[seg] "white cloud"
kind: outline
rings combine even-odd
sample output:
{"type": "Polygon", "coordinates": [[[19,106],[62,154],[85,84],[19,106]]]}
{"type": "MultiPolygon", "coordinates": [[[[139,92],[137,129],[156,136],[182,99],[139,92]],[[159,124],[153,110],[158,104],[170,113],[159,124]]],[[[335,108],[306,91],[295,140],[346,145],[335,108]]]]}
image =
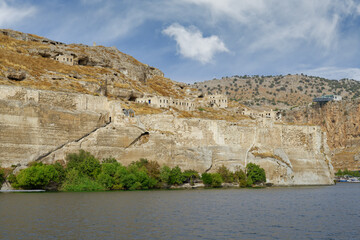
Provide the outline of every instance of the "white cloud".
{"type": "Polygon", "coordinates": [[[323,67],[319,68],[301,71],[304,73],[308,75],[318,76],[330,79],[334,79],[338,80],[343,78],[347,78],[351,79],[358,80],[360,81],[360,68],[348,68],[328,67],[323,67]]]}
{"type": "Polygon", "coordinates": [[[299,1],[265,0],[246,0],[242,1],[234,0],[183,0],[187,3],[201,7],[210,11],[212,18],[212,22],[218,22],[225,21],[243,34],[246,34],[245,40],[251,39],[248,44],[249,50],[255,51],[267,48],[279,50],[290,49],[296,47],[297,40],[302,43],[315,44],[326,50],[330,49],[335,46],[340,36],[338,27],[343,15],[349,15],[360,10],[355,7],[355,1],[351,0],[346,1],[340,0],[327,0],[317,1],[309,0],[299,1]]]}
{"type": "Polygon", "coordinates": [[[175,39],[177,43],[179,53],[184,57],[193,59],[199,61],[204,64],[210,62],[213,58],[214,54],[221,52],[229,52],[224,43],[220,40],[218,36],[213,35],[209,37],[203,37],[202,33],[195,27],[186,28],[176,23],[175,23],[163,30],[163,34],[167,35],[175,39]]]}
{"type": "Polygon", "coordinates": [[[3,28],[7,28],[16,23],[21,22],[24,18],[29,17],[35,14],[36,10],[36,8],[32,6],[28,6],[16,7],[11,6],[5,1],[0,1],[0,27],[3,28]]]}

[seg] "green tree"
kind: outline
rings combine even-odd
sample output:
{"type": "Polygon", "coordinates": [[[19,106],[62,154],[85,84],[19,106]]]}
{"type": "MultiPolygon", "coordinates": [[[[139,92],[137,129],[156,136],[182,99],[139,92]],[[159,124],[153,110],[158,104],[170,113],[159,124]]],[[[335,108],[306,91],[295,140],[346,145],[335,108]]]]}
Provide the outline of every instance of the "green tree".
{"type": "Polygon", "coordinates": [[[70,169],[74,168],[80,172],[80,173],[90,177],[94,178],[100,173],[101,169],[101,165],[98,159],[97,159],[92,155],[88,152],[83,151],[85,150],[80,150],[78,154],[74,153],[70,154],[67,155],[67,159],[68,163],[67,164],[67,168],[70,169]]]}
{"type": "Polygon", "coordinates": [[[5,180],[5,173],[4,169],[0,167],[0,187],[2,185],[5,180]]]}
{"type": "Polygon", "coordinates": [[[17,188],[30,189],[46,189],[51,184],[59,183],[60,181],[60,174],[53,165],[45,165],[41,163],[36,163],[26,169],[21,170],[16,176],[16,182],[15,180],[13,186],[17,188]]]}
{"type": "Polygon", "coordinates": [[[109,159],[105,159],[101,165],[101,171],[99,175],[97,175],[97,181],[101,184],[107,189],[109,190],[114,188],[115,180],[115,175],[117,171],[122,165],[115,160],[109,159]]]}
{"type": "Polygon", "coordinates": [[[202,177],[203,182],[206,186],[217,187],[221,187],[221,185],[223,181],[220,174],[218,173],[203,173],[201,177],[202,177]]]}
{"type": "Polygon", "coordinates": [[[266,177],[265,170],[258,165],[253,163],[248,163],[246,167],[247,171],[247,177],[249,181],[251,180],[253,184],[263,183],[266,182],[266,177]]]}
{"type": "Polygon", "coordinates": [[[175,166],[177,167],[172,168],[170,172],[168,183],[168,184],[172,185],[176,184],[177,185],[183,184],[183,183],[185,179],[179,166],[175,166]]]}
{"type": "Polygon", "coordinates": [[[234,174],[227,168],[223,165],[217,169],[217,173],[220,174],[220,175],[224,182],[229,183],[235,182],[234,181],[234,174]]]}
{"type": "Polygon", "coordinates": [[[212,181],[211,186],[214,187],[221,187],[221,185],[223,182],[223,180],[220,174],[218,173],[213,173],[212,176],[212,181]]]}
{"type": "Polygon", "coordinates": [[[61,188],[62,191],[76,191],[74,192],[81,191],[96,191],[105,190],[105,187],[98,182],[88,176],[83,174],[75,168],[72,168],[67,171],[66,175],[65,180],[61,188]]]}
{"type": "Polygon", "coordinates": [[[170,174],[171,170],[168,166],[163,166],[160,171],[160,178],[161,182],[166,183],[169,181],[170,174]]]}
{"type": "Polygon", "coordinates": [[[155,161],[148,161],[146,165],[145,166],[146,169],[149,176],[150,177],[156,179],[160,179],[160,165],[155,161]]]}
{"type": "Polygon", "coordinates": [[[246,187],[247,185],[246,181],[247,179],[245,172],[240,168],[237,168],[235,172],[234,173],[234,181],[239,183],[240,187],[246,187]]]}
{"type": "Polygon", "coordinates": [[[206,184],[207,186],[211,185],[212,181],[212,175],[209,173],[203,173],[201,177],[202,180],[205,186],[206,184]]]}
{"type": "Polygon", "coordinates": [[[189,184],[193,185],[195,180],[200,178],[199,173],[197,171],[193,170],[186,170],[183,172],[184,182],[191,183],[189,184]]]}

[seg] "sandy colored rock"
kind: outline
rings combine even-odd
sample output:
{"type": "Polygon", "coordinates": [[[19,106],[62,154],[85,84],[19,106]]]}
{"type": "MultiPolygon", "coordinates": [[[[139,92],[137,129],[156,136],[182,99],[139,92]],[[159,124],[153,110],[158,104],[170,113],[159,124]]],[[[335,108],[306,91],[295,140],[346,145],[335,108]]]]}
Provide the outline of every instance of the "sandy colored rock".
{"type": "Polygon", "coordinates": [[[209,120],[193,118],[178,118],[173,115],[166,114],[144,115],[133,118],[124,116],[120,102],[108,100],[104,97],[98,97],[82,94],[59,93],[50,91],[31,90],[19,87],[0,86],[0,122],[1,126],[0,161],[4,167],[19,163],[23,165],[35,160],[50,163],[60,160],[65,160],[66,154],[83,149],[90,152],[99,158],[114,157],[125,165],[143,158],[157,161],[162,165],[179,166],[183,169],[194,169],[200,172],[214,172],[219,167],[223,165],[234,171],[237,167],[244,168],[249,161],[258,164],[266,170],[267,180],[277,185],[332,184],[333,170],[328,154],[326,138],[320,127],[277,124],[271,121],[260,121],[246,120],[235,123],[219,120],[209,120]]]}

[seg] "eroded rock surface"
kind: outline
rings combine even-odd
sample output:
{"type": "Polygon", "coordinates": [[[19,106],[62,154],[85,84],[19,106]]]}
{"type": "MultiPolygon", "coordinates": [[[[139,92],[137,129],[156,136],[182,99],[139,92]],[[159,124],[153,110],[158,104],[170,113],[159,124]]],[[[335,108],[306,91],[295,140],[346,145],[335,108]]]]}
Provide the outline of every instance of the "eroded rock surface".
{"type": "Polygon", "coordinates": [[[291,122],[299,124],[312,124],[321,126],[323,130],[327,133],[328,138],[327,142],[331,152],[332,162],[335,170],[342,169],[356,170],[356,171],[360,170],[360,162],[358,161],[360,153],[360,100],[350,100],[335,102],[329,102],[323,105],[313,105],[287,112],[285,119],[287,122],[291,122]]]}
{"type": "Polygon", "coordinates": [[[83,149],[90,152],[99,158],[114,157],[125,165],[142,157],[172,166],[178,165],[183,169],[194,169],[200,172],[208,171],[213,172],[222,164],[233,170],[239,166],[243,168],[250,161],[261,165],[266,171],[268,181],[278,185],[327,184],[332,184],[333,169],[328,156],[326,136],[319,127],[276,124],[271,121],[261,121],[245,120],[234,123],[218,120],[210,120],[191,118],[178,118],[170,114],[143,115],[132,118],[123,115],[120,101],[110,101],[104,97],[97,97],[84,94],[62,93],[49,91],[31,90],[20,87],[0,86],[0,163],[4,167],[19,163],[23,165],[35,160],[49,163],[59,160],[65,160],[66,154],[83,149]]]}

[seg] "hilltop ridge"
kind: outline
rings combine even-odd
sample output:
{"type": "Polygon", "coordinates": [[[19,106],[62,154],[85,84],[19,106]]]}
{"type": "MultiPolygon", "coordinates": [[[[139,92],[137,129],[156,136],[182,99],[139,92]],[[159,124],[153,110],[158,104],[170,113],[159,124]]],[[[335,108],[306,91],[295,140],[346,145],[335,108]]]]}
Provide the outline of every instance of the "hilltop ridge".
{"type": "Polygon", "coordinates": [[[23,33],[12,30],[2,29],[0,33],[0,84],[9,85],[18,85],[25,86],[36,89],[59,91],[84,93],[95,95],[102,95],[117,98],[127,99],[140,96],[145,92],[160,94],[175,94],[181,96],[186,93],[183,90],[185,84],[175,82],[165,77],[160,70],[142,63],[130,56],[121,52],[114,47],[94,46],[89,46],[81,44],[67,44],[30,34],[23,33]],[[67,55],[73,57],[74,61],[74,65],[65,64],[55,60],[58,55],[67,55]],[[158,85],[167,85],[163,89],[159,89],[158,85]]]}
{"type": "Polygon", "coordinates": [[[226,94],[229,98],[251,107],[256,108],[263,107],[285,109],[289,109],[295,106],[306,105],[312,102],[313,98],[324,95],[341,95],[344,100],[360,98],[360,81],[346,79],[338,80],[331,80],[319,77],[309,76],[301,74],[293,75],[289,75],[269,76],[242,76],[224,77],[220,79],[216,79],[195,83],[191,86],[203,92],[213,93],[216,92],[226,94]]]}

